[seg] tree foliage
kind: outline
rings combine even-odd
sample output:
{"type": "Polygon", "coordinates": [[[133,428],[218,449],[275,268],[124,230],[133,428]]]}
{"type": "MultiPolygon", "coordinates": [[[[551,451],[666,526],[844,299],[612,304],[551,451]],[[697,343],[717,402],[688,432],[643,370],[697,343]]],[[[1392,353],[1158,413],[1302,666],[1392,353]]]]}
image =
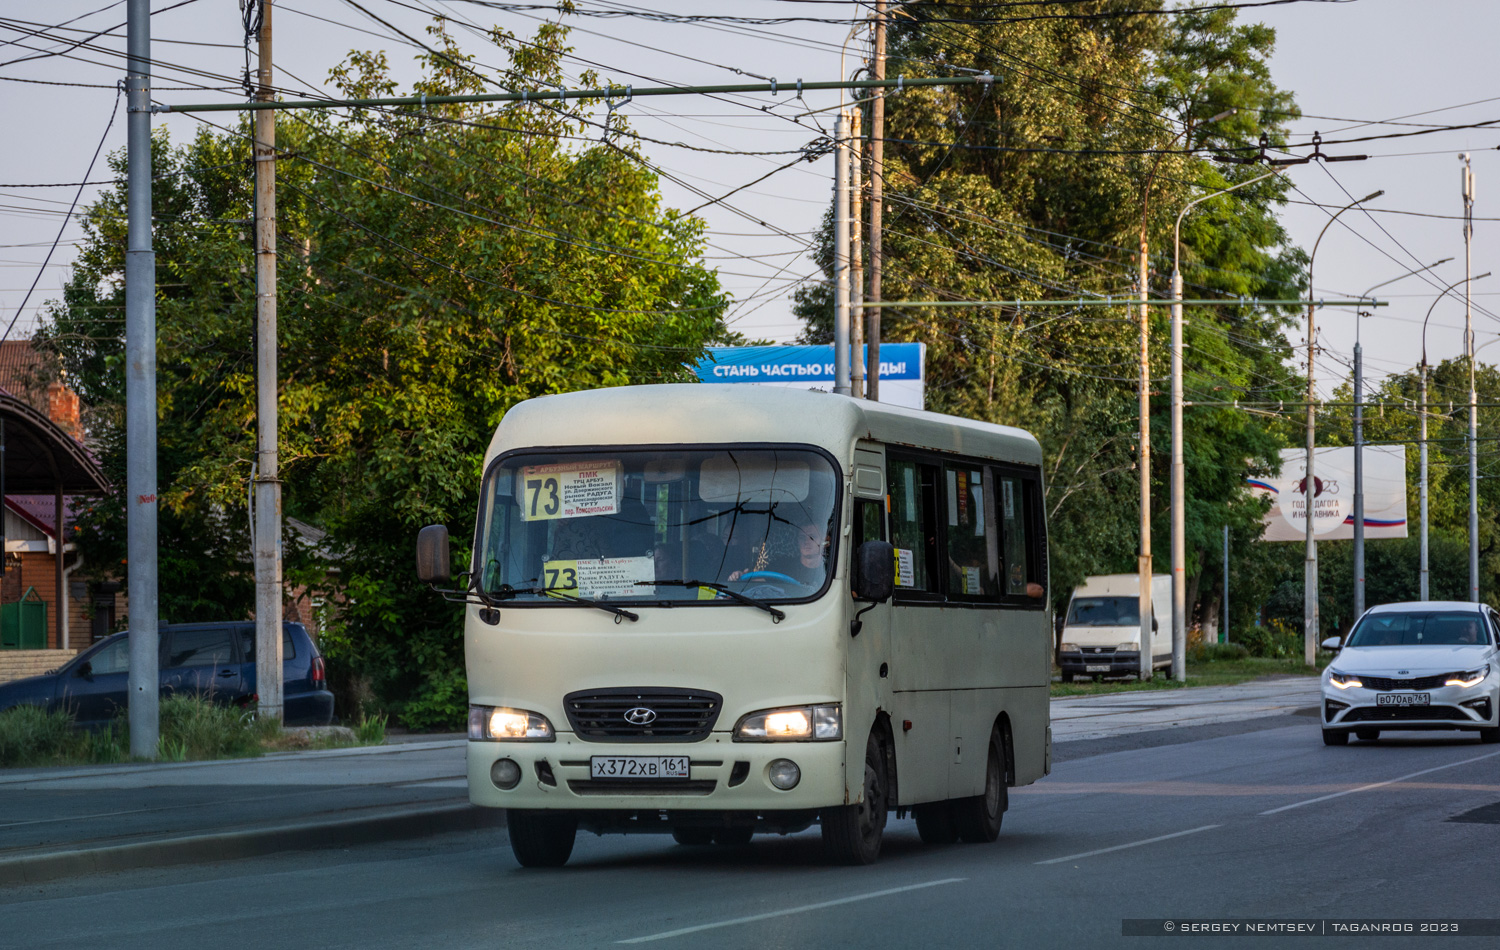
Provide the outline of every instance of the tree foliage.
{"type": "MultiPolygon", "coordinates": [[[[411,567],[414,532],[425,523],[448,523],[465,564],[483,453],[501,416],[521,399],[584,388],[689,379],[685,367],[724,332],[718,279],[701,264],[702,222],[662,207],[654,175],[633,153],[607,140],[584,139],[580,112],[530,103],[491,109],[452,104],[404,111],[363,110],[340,121],[326,114],[282,112],[278,130],[279,402],[285,512],[327,532],[288,564],[295,577],[327,587],[339,606],[322,642],[334,660],[371,679],[380,696],[408,704],[416,725],[449,718],[463,707],[460,611],[416,583],[411,567]]],[[[163,619],[243,616],[251,604],[245,498],[255,456],[253,200],[248,123],[174,146],[157,134],[155,192],[163,619]]],[[[90,208],[79,266],[41,335],[63,360],[89,408],[90,430],[114,475],[123,474],[122,404],[124,183],[90,208]]],[[[490,39],[510,55],[510,82],[558,86],[567,31],[549,24],[524,43],[497,29],[490,39]]],[[[481,91],[479,75],[438,23],[415,92],[436,95],[481,91]]],[[[84,545],[91,564],[117,564],[123,551],[123,507],[118,496],[93,511],[84,545]]],[[[352,98],[394,93],[384,54],[355,52],[332,77],[352,98]]]]}
{"type": "MultiPolygon", "coordinates": [[[[1262,169],[1211,162],[1195,149],[1252,146],[1263,132],[1275,143],[1296,106],[1268,75],[1273,31],[1235,22],[1233,11],[1204,11],[1171,17],[985,19],[984,6],[908,3],[891,29],[888,75],[992,74],[992,83],[909,90],[886,99],[883,297],[887,300],[1033,300],[1139,296],[1138,254],[1143,226],[1149,243],[1152,297],[1167,297],[1175,215],[1192,198],[1254,178],[1262,169]],[[1225,120],[1206,121],[1229,108],[1239,110],[1225,120]]],[[[883,310],[883,337],[928,344],[928,409],[1027,428],[1039,435],[1046,454],[1054,597],[1061,600],[1084,574],[1135,571],[1138,535],[1139,328],[1137,307],[1025,307],[883,310]]],[[[1231,525],[1238,559],[1248,560],[1263,508],[1242,490],[1246,474],[1274,469],[1284,437],[1266,420],[1227,405],[1235,400],[1296,398],[1280,312],[1229,303],[1188,313],[1185,437],[1189,598],[1206,615],[1216,603],[1220,531],[1231,525]]],[[[1274,179],[1201,204],[1182,224],[1182,266],[1187,298],[1295,297],[1302,286],[1302,254],[1291,247],[1273,212],[1287,185],[1274,179]]],[[[1154,307],[1151,318],[1153,536],[1157,569],[1167,565],[1169,449],[1168,314],[1154,307]]],[[[831,295],[825,282],[803,287],[798,305],[809,341],[831,339],[831,295]]],[[[820,262],[831,273],[831,219],[825,220],[820,262]]],[[[1142,5],[1099,0],[1084,6],[1094,13],[1142,5]]],[[[1035,12],[1079,12],[1079,4],[1041,5],[1035,12]]]]}

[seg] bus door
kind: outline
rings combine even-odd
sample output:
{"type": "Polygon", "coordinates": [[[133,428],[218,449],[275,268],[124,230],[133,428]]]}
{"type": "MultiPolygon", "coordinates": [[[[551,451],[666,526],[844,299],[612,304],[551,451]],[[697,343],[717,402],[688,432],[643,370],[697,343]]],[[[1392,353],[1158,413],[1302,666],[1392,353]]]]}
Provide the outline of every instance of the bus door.
{"type": "Polygon", "coordinates": [[[899,798],[904,805],[948,798],[951,715],[946,666],[948,650],[944,641],[937,531],[940,476],[940,466],[921,460],[893,457],[887,459],[888,529],[897,558],[895,594],[891,611],[890,676],[892,683],[892,720],[897,755],[899,798]]]}
{"type": "MultiPolygon", "coordinates": [[[[862,744],[878,710],[891,711],[890,603],[871,606],[863,602],[854,602],[852,608],[859,613],[860,634],[848,640],[847,689],[849,705],[846,736],[851,743],[862,744]]],[[[883,448],[876,443],[862,443],[856,447],[851,475],[850,532],[848,538],[849,590],[857,586],[858,549],[864,542],[886,540],[885,464],[883,448]]]]}

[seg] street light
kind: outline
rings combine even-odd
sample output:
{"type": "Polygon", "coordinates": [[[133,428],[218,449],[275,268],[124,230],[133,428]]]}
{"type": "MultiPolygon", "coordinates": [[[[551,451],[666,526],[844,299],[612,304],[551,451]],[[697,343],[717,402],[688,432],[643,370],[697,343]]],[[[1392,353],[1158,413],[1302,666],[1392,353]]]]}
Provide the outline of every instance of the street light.
{"type": "Polygon", "coordinates": [[[1230,108],[1215,115],[1201,123],[1189,123],[1170,140],[1166,148],[1158,152],[1144,187],[1139,249],[1140,336],[1139,395],[1139,443],[1138,447],[1140,539],[1138,563],[1140,636],[1140,677],[1143,681],[1152,678],[1154,671],[1152,636],[1154,612],[1152,601],[1151,497],[1149,335],[1148,276],[1148,238],[1149,202],[1154,179],[1163,157],[1181,139],[1195,128],[1214,123],[1235,115],[1238,109],[1230,108]]]}
{"type": "Polygon", "coordinates": [[[1313,270],[1317,249],[1326,231],[1339,216],[1355,206],[1382,196],[1385,191],[1379,190],[1338,209],[1321,229],[1309,259],[1308,283],[1309,287],[1307,342],[1307,388],[1306,459],[1303,484],[1306,552],[1304,583],[1304,641],[1305,663],[1309,666],[1314,665],[1319,641],[1318,580],[1317,549],[1314,529],[1317,482],[1314,474],[1316,401],[1315,381],[1315,308],[1313,270]]]}
{"type": "MultiPolygon", "coordinates": [[[[1356,311],[1356,340],[1354,348],[1354,479],[1353,616],[1355,620],[1362,616],[1365,606],[1364,536],[1365,532],[1362,452],[1363,447],[1362,406],[1362,349],[1360,339],[1362,312],[1356,311]]],[[[1430,265],[1409,271],[1399,276],[1373,286],[1360,295],[1361,299],[1367,298],[1374,290],[1418,273],[1428,271],[1454,259],[1449,257],[1430,265]]]]}
{"type": "Polygon", "coordinates": [[[1427,432],[1427,368],[1426,333],[1428,322],[1438,302],[1456,287],[1491,276],[1492,271],[1475,277],[1461,279],[1447,286],[1437,295],[1424,318],[1422,333],[1422,357],[1420,367],[1420,453],[1419,506],[1421,527],[1419,577],[1419,600],[1428,601],[1429,591],[1428,457],[1427,432]]]}
{"type": "Polygon", "coordinates": [[[1180,272],[1180,227],[1184,216],[1193,207],[1210,199],[1263,180],[1279,173],[1271,171],[1193,200],[1184,206],[1177,216],[1174,226],[1174,252],[1171,285],[1173,300],[1171,307],[1171,421],[1172,434],[1171,477],[1171,557],[1173,604],[1172,619],[1172,678],[1185,682],[1186,619],[1185,614],[1185,471],[1183,459],[1182,312],[1182,280],[1180,272]]]}

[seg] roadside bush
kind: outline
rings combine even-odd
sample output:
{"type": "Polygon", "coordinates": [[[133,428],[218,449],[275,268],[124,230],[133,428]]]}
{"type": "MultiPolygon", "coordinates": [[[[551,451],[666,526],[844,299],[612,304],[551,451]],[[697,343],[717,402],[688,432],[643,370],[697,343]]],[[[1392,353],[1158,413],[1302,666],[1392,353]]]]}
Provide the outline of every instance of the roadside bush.
{"type": "Polygon", "coordinates": [[[24,705],[0,712],[0,766],[8,767],[50,764],[69,757],[80,747],[80,738],[75,731],[71,716],[64,712],[48,712],[36,706],[24,705]]]}
{"type": "Polygon", "coordinates": [[[1252,656],[1287,659],[1303,656],[1304,649],[1302,633],[1278,618],[1272,618],[1266,625],[1247,627],[1236,633],[1234,639],[1236,643],[1244,645],[1252,656]]]}
{"type": "Polygon", "coordinates": [[[418,731],[461,731],[467,727],[468,689],[466,676],[461,668],[457,670],[443,670],[430,673],[414,697],[400,708],[400,719],[407,728],[418,731]]]}
{"type": "Polygon", "coordinates": [[[1236,661],[1248,658],[1251,654],[1250,649],[1241,643],[1231,642],[1230,643],[1198,644],[1190,651],[1189,656],[1194,662],[1236,661]]]}
{"type": "Polygon", "coordinates": [[[355,729],[356,738],[362,745],[380,745],[385,743],[387,724],[387,716],[383,714],[377,715],[368,715],[360,719],[355,729]]]}
{"type": "Polygon", "coordinates": [[[160,706],[160,746],[162,758],[171,761],[196,760],[255,756],[261,754],[263,740],[273,738],[279,731],[275,723],[252,720],[241,709],[216,705],[199,696],[179,694],[162,699],[160,706]]]}

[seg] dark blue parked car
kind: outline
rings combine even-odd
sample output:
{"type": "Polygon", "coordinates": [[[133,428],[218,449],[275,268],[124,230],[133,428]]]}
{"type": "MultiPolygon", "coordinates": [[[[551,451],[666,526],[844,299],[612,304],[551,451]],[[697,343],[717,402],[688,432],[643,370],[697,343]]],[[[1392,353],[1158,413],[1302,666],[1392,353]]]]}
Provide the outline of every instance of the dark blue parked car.
{"type": "MultiPolygon", "coordinates": [[[[248,622],[165,625],[160,628],[159,678],[162,696],[185,692],[207,696],[224,705],[251,706],[256,699],[255,644],[254,623],[248,622]]],[[[0,710],[26,704],[73,711],[79,723],[96,723],[111,719],[125,708],[129,673],[129,632],[108,636],[52,673],[0,685],[0,710]]],[[[325,664],[304,627],[297,623],[283,623],[284,722],[288,725],[328,725],[333,719],[333,695],[327,688],[325,664]]]]}

